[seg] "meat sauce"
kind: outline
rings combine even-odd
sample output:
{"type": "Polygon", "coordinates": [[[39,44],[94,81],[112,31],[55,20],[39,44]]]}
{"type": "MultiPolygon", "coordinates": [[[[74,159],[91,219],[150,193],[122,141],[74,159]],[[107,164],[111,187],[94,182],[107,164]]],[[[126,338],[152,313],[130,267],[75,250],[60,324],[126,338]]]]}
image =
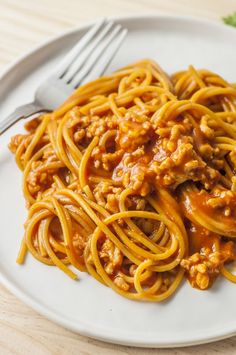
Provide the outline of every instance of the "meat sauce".
{"type": "Polygon", "coordinates": [[[234,216],[224,216],[220,210],[221,207],[215,208],[208,205],[209,195],[206,191],[202,190],[202,192],[191,192],[188,196],[188,201],[181,202],[180,204],[182,211],[186,218],[185,220],[185,224],[189,239],[189,257],[182,260],[181,265],[186,271],[187,277],[191,285],[196,288],[203,290],[209,288],[220,273],[222,266],[226,263],[235,260],[234,242],[224,237],[224,230],[221,235],[202,226],[194,221],[194,213],[199,214],[198,210],[206,216],[216,220],[219,218],[224,222],[229,229],[231,228],[235,230],[235,225],[234,216]]]}

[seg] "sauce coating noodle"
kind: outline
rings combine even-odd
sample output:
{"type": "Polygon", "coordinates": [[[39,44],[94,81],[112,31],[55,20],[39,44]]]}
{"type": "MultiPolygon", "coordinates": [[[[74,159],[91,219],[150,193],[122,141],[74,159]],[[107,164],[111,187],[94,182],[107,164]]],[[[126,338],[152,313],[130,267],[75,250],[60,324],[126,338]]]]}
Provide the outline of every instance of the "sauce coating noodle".
{"type": "Polygon", "coordinates": [[[225,268],[225,263],[235,260],[234,243],[236,235],[236,88],[217,75],[207,70],[197,70],[191,66],[187,70],[176,73],[170,77],[152,60],[143,60],[78,88],[68,100],[54,112],[39,117],[26,124],[27,134],[14,135],[9,146],[23,175],[23,191],[29,211],[23,239],[17,261],[23,263],[27,250],[38,260],[48,265],[55,265],[73,279],[77,278],[76,269],[87,272],[98,281],[125,297],[136,300],[161,301],[171,296],[179,286],[185,274],[193,287],[206,290],[220,274],[235,283],[236,277],[225,268]]]}

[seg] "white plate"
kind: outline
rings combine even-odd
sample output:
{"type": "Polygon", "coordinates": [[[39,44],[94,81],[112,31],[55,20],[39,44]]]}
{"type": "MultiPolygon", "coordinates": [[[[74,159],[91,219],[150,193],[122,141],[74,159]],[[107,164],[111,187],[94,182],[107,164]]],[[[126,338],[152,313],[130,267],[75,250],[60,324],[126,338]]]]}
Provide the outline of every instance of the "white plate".
{"type": "MultiPolygon", "coordinates": [[[[116,294],[110,289],[103,286],[86,274],[81,274],[79,282],[72,281],[56,268],[44,266],[29,255],[24,266],[18,266],[15,261],[23,231],[23,224],[26,212],[21,190],[21,175],[6,147],[9,137],[20,129],[22,123],[15,127],[1,139],[0,167],[0,274],[2,283],[19,298],[39,312],[54,321],[74,331],[87,336],[111,342],[136,346],[167,347],[196,344],[220,339],[236,334],[236,285],[219,279],[211,290],[202,292],[192,289],[186,281],[170,300],[160,304],[129,301],[116,294]]],[[[204,67],[223,75],[227,80],[236,82],[236,30],[223,25],[189,18],[162,16],[145,16],[133,18],[119,18],[118,21],[130,30],[128,36],[108,71],[115,69],[142,58],[154,58],[168,73],[185,68],[191,63],[198,68],[204,67]]],[[[88,28],[83,27],[51,41],[32,52],[12,66],[0,79],[0,118],[10,113],[16,106],[31,100],[36,87],[51,71],[58,60],[88,28]]]]}

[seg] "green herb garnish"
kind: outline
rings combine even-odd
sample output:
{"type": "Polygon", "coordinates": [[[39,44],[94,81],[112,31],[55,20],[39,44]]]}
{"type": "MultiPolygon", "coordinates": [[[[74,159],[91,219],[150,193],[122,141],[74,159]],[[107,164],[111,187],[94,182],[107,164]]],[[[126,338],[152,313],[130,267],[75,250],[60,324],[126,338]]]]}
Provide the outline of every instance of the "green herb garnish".
{"type": "Polygon", "coordinates": [[[234,13],[225,17],[223,17],[223,19],[224,23],[231,26],[236,27],[236,12],[234,12],[234,13]]]}

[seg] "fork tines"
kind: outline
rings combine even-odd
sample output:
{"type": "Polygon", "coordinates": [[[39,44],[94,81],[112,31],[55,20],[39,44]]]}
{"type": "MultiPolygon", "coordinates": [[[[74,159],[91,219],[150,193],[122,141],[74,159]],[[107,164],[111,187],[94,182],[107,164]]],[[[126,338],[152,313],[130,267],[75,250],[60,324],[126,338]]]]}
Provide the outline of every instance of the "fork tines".
{"type": "Polygon", "coordinates": [[[106,19],[102,19],[93,26],[83,37],[66,57],[56,72],[56,75],[66,84],[70,84],[75,88],[88,81],[93,78],[101,76],[104,72],[120,46],[127,33],[127,29],[122,28],[121,24],[116,24],[112,21],[107,21],[106,19]]]}

